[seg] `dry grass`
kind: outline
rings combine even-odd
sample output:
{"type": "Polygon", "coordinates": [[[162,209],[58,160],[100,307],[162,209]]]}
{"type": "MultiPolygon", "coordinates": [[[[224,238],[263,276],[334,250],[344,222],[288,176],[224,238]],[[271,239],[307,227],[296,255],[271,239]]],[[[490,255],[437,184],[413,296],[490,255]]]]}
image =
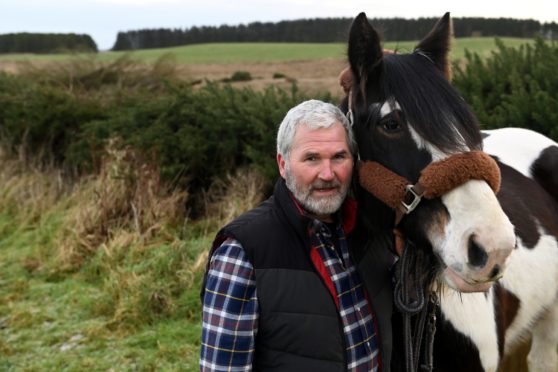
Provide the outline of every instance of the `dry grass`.
{"type": "Polygon", "coordinates": [[[208,215],[212,216],[212,220],[220,226],[229,222],[244,212],[253,208],[263,200],[264,196],[264,191],[267,185],[265,180],[258,172],[245,168],[237,171],[236,173],[227,175],[225,179],[214,182],[206,194],[206,200],[208,215]]]}
{"type": "Polygon", "coordinates": [[[300,90],[312,95],[321,92],[329,92],[333,97],[341,96],[342,90],[338,82],[338,77],[340,73],[348,64],[342,59],[327,58],[318,60],[274,62],[259,62],[239,64],[199,64],[183,65],[178,68],[179,75],[196,80],[221,80],[230,76],[237,71],[248,71],[253,76],[253,80],[246,82],[236,82],[231,84],[236,87],[243,87],[248,86],[260,91],[271,85],[289,89],[292,83],[296,82],[300,90]],[[285,78],[276,79],[272,76],[277,73],[284,74],[285,78]]]}
{"type": "Polygon", "coordinates": [[[52,71],[58,80],[62,75],[69,89],[79,86],[87,85],[88,81],[98,81],[99,76],[106,80],[113,80],[125,85],[131,85],[135,83],[127,78],[127,74],[123,73],[128,66],[136,70],[143,69],[146,79],[150,74],[175,79],[181,79],[185,81],[220,81],[229,77],[237,71],[248,71],[253,77],[252,81],[231,83],[237,88],[248,86],[258,90],[262,90],[271,85],[289,89],[294,81],[301,90],[309,94],[327,92],[336,97],[343,93],[338,83],[338,75],[347,65],[346,60],[330,58],[315,60],[239,63],[223,64],[173,64],[172,59],[165,57],[151,67],[133,63],[126,58],[109,66],[106,62],[94,61],[72,61],[65,64],[58,62],[35,61],[31,63],[0,61],[0,71],[5,71],[11,73],[29,73],[35,71],[52,71]],[[81,71],[84,73],[71,75],[67,71],[81,71]],[[273,74],[283,74],[285,78],[274,78],[273,74]],[[113,73],[118,70],[118,74],[113,73]]]}
{"type": "Polygon", "coordinates": [[[42,170],[20,159],[8,156],[0,148],[0,210],[6,213],[10,213],[14,217],[13,224],[24,227],[35,226],[41,222],[41,218],[50,211],[52,207],[67,190],[68,186],[64,184],[60,170],[53,169],[47,170],[42,170]]]}
{"type": "Polygon", "coordinates": [[[167,229],[169,225],[176,225],[183,217],[187,193],[183,191],[169,192],[161,183],[159,177],[159,169],[145,161],[143,157],[130,149],[121,149],[113,142],[108,147],[99,175],[88,177],[80,182],[71,196],[74,206],[68,212],[64,230],[59,240],[59,260],[63,269],[72,271],[80,268],[85,259],[101,248],[110,256],[111,246],[128,246],[133,243],[154,244],[154,242],[171,242],[176,239],[167,229]]]}
{"type": "Polygon", "coordinates": [[[0,233],[9,237],[19,236],[18,230],[26,231],[27,238],[6,244],[4,262],[0,261],[0,266],[10,268],[9,290],[1,297],[8,302],[12,312],[7,319],[12,328],[30,329],[15,316],[21,313],[25,319],[41,322],[25,312],[31,302],[34,308],[42,301],[24,294],[42,292],[36,288],[72,286],[76,292],[71,306],[76,306],[75,311],[98,325],[78,332],[108,334],[129,337],[146,325],[154,326],[161,321],[181,319],[191,324],[199,324],[200,309],[199,290],[212,238],[219,227],[260,202],[264,198],[265,182],[256,172],[245,169],[216,182],[206,194],[206,215],[199,221],[185,220],[187,193],[169,189],[159,180],[159,170],[136,152],[113,143],[107,147],[100,174],[83,178],[72,185],[67,185],[58,171],[32,169],[22,161],[3,157],[0,161],[0,208],[3,218],[0,222],[0,233]],[[18,289],[18,283],[26,283],[25,290],[18,289]],[[23,253],[18,247],[26,247],[23,253]]]}

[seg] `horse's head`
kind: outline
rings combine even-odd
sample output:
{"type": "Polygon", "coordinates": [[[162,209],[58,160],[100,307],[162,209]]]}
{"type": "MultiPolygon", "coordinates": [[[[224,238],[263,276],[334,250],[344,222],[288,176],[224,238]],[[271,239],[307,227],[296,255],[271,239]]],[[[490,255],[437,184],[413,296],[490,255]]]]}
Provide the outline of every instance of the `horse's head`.
{"type": "MultiPolygon", "coordinates": [[[[477,167],[485,167],[473,157],[465,156],[465,167],[454,159],[462,154],[466,155],[482,148],[482,140],[477,120],[467,104],[450,84],[450,68],[448,59],[451,31],[449,13],[440,19],[433,29],[410,54],[384,53],[377,33],[369,23],[365,14],[361,13],[354,21],[350,33],[348,52],[351,71],[348,99],[344,103],[354,119],[354,128],[362,161],[371,161],[415,184],[430,164],[448,163],[449,169],[444,164],[442,171],[430,169],[429,175],[438,178],[434,183],[446,183],[445,173],[450,179],[477,167]]],[[[507,258],[515,244],[514,228],[500,206],[495,195],[498,186],[487,177],[479,177],[479,171],[474,177],[466,177],[440,194],[422,200],[415,210],[403,218],[399,226],[406,236],[422,247],[431,248],[440,265],[441,279],[451,287],[461,291],[485,291],[502,275],[507,258]]],[[[368,217],[378,225],[394,219],[386,218],[386,206],[369,193],[364,193],[361,203],[368,217]]],[[[487,163],[494,162],[480,151],[474,153],[487,163]]],[[[493,172],[499,177],[498,168],[493,163],[493,172]]],[[[389,187],[390,181],[386,181],[378,187],[389,187]]]]}

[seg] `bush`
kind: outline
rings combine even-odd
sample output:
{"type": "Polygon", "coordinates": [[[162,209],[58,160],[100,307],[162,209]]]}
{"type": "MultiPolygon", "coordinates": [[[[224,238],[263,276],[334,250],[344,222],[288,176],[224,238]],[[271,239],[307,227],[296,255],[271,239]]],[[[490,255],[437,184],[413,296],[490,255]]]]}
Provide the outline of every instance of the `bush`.
{"type": "MultiPolygon", "coordinates": [[[[270,185],[277,176],[275,161],[275,137],[277,127],[288,109],[307,98],[293,85],[291,90],[270,87],[260,92],[250,88],[236,89],[227,84],[209,83],[195,91],[189,82],[179,81],[169,64],[160,63],[151,68],[124,59],[110,65],[72,63],[45,71],[30,69],[18,76],[0,75],[0,139],[10,152],[24,154],[26,159],[38,164],[60,167],[75,176],[100,171],[107,141],[117,137],[120,144],[138,150],[145,159],[157,165],[163,181],[188,191],[191,213],[203,213],[204,193],[213,182],[240,168],[250,167],[262,174],[270,185]]],[[[320,99],[331,100],[330,95],[323,95],[320,99]]]]}
{"type": "Polygon", "coordinates": [[[237,82],[250,81],[253,79],[250,72],[244,71],[237,71],[232,74],[230,78],[226,78],[222,79],[222,81],[227,83],[232,82],[237,82]]]}
{"type": "Polygon", "coordinates": [[[538,38],[533,45],[525,44],[518,48],[506,47],[501,41],[497,40],[497,49],[490,58],[483,60],[476,54],[466,53],[466,64],[464,68],[456,68],[454,84],[464,97],[471,105],[483,127],[490,128],[510,127],[511,126],[528,128],[537,131],[558,141],[558,74],[554,73],[558,70],[558,44],[554,42],[550,43],[538,38]]]}

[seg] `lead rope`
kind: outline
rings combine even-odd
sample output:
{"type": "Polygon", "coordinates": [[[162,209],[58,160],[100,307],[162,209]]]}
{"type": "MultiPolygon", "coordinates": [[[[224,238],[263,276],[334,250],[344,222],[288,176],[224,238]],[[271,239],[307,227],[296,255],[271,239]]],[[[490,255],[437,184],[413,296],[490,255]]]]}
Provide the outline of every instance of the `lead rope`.
{"type": "Polygon", "coordinates": [[[436,331],[436,309],[438,305],[438,297],[435,292],[431,292],[429,302],[430,312],[428,318],[427,328],[426,335],[426,343],[424,351],[424,363],[421,367],[422,372],[432,372],[433,368],[433,360],[434,338],[436,331]]]}
{"type": "Polygon", "coordinates": [[[424,360],[425,364],[421,365],[421,371],[431,372],[433,367],[433,345],[435,329],[437,298],[436,293],[430,292],[428,305],[424,294],[424,289],[430,286],[431,279],[427,276],[420,277],[420,268],[425,267],[425,260],[424,253],[414,247],[410,247],[411,243],[406,241],[402,256],[398,265],[397,279],[394,294],[396,306],[403,316],[403,330],[405,353],[405,366],[407,372],[416,372],[419,365],[419,358],[425,326],[428,317],[428,325],[426,329],[426,344],[424,348],[424,360]],[[412,318],[416,314],[414,333],[412,329],[412,318]]]}

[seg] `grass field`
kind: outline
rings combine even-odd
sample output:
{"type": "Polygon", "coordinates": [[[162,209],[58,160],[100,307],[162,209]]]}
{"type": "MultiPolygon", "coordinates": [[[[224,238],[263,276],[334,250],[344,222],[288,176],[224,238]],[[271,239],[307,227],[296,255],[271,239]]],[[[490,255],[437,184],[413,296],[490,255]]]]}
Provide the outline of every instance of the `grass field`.
{"type": "Polygon", "coordinates": [[[114,152],[100,176],[84,178],[69,191],[62,183],[57,171],[37,171],[12,158],[5,158],[0,150],[0,371],[196,371],[198,366],[201,325],[201,310],[199,291],[209,248],[217,228],[232,217],[227,214],[237,215],[261,200],[260,188],[251,173],[241,174],[233,186],[226,185],[227,199],[212,204],[215,211],[210,217],[192,222],[186,220],[182,206],[187,195],[183,192],[159,193],[155,177],[139,178],[146,169],[139,167],[125,177],[121,174],[131,165],[119,151],[114,152]]]}
{"type": "MultiPolygon", "coordinates": [[[[346,43],[324,43],[320,44],[312,43],[216,43],[214,44],[202,44],[160,49],[151,49],[135,51],[130,53],[134,59],[147,62],[153,62],[165,54],[172,54],[178,64],[211,64],[250,63],[331,59],[345,59],[346,43]]],[[[459,38],[455,40],[452,54],[452,58],[458,60],[464,57],[465,49],[478,53],[482,56],[488,56],[495,47],[495,39],[487,37],[481,38],[459,38]]],[[[12,55],[0,55],[0,61],[59,61],[68,59],[75,55],[62,54],[58,55],[46,55],[14,54],[12,55]]],[[[385,44],[385,48],[406,51],[412,50],[416,42],[390,42],[385,44]]],[[[102,61],[112,61],[122,56],[123,52],[101,52],[91,56],[102,61]]],[[[508,46],[518,46],[525,43],[532,43],[531,39],[507,38],[500,39],[508,46]]]]}

